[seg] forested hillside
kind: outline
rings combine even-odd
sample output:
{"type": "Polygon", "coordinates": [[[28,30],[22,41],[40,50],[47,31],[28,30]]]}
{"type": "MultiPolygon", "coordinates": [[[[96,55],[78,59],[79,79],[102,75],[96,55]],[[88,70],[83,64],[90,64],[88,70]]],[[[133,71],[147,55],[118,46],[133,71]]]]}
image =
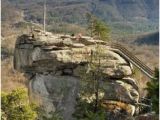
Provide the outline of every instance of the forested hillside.
{"type": "MultiPolygon", "coordinates": [[[[116,29],[122,30],[122,27],[125,32],[146,31],[153,31],[158,29],[158,0],[47,0],[47,23],[48,25],[52,25],[66,23],[77,24],[83,26],[85,25],[86,21],[86,13],[91,13],[96,16],[110,24],[113,29],[116,27],[116,29]]],[[[43,0],[7,0],[9,1],[11,6],[14,7],[20,11],[22,11],[24,16],[23,16],[26,21],[31,21],[37,23],[43,23],[43,0]]],[[[6,6],[5,5],[7,1],[6,0],[2,0],[2,6],[6,6]]],[[[7,8],[2,9],[2,14],[7,8]]],[[[12,14],[12,12],[9,13],[12,14]]],[[[3,14],[2,17],[3,19],[3,14]]]]}

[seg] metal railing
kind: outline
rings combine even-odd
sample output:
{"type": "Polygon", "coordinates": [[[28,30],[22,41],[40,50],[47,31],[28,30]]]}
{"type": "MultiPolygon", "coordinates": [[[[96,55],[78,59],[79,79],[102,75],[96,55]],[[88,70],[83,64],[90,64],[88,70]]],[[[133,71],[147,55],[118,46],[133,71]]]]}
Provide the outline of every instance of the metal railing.
{"type": "Polygon", "coordinates": [[[111,49],[124,57],[133,64],[137,67],[150,78],[154,78],[154,74],[153,70],[152,70],[140,60],[128,50],[120,44],[118,43],[106,43],[106,45],[108,45],[112,48],[114,49],[111,49]]]}

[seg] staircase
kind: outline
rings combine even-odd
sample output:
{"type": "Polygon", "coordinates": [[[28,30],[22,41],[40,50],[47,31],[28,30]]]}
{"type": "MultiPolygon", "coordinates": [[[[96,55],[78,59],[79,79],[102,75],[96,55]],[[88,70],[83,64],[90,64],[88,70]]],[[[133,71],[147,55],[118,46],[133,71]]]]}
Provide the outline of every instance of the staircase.
{"type": "Polygon", "coordinates": [[[120,44],[116,43],[107,43],[106,45],[111,47],[112,48],[112,52],[113,51],[124,57],[139,69],[150,78],[153,79],[154,78],[154,74],[153,70],[152,70],[141,61],[134,55],[124,47],[120,44]]]}

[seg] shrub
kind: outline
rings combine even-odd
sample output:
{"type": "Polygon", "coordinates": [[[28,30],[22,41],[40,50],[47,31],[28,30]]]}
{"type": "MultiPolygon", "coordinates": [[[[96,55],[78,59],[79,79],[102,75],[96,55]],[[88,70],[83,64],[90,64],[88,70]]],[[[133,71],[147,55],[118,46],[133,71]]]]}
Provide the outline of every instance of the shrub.
{"type": "Polygon", "coordinates": [[[104,109],[100,106],[98,106],[98,108],[96,112],[94,110],[94,102],[96,101],[94,101],[90,103],[86,102],[86,100],[82,100],[79,96],[79,98],[77,98],[77,103],[75,109],[75,113],[74,111],[73,117],[77,119],[78,120],[105,120],[106,118],[106,113],[104,109]]]}
{"type": "Polygon", "coordinates": [[[155,72],[155,77],[154,75],[155,78],[151,80],[151,81],[147,83],[147,88],[146,88],[148,91],[148,96],[151,100],[152,106],[152,110],[156,112],[158,115],[159,111],[159,71],[156,67],[155,72]]]}
{"type": "Polygon", "coordinates": [[[12,92],[8,93],[6,93],[2,92],[1,97],[1,102],[2,120],[8,119],[6,120],[35,120],[37,117],[37,111],[36,113],[37,106],[34,104],[30,104],[28,98],[26,89],[18,88],[20,89],[13,90],[12,92]]]}

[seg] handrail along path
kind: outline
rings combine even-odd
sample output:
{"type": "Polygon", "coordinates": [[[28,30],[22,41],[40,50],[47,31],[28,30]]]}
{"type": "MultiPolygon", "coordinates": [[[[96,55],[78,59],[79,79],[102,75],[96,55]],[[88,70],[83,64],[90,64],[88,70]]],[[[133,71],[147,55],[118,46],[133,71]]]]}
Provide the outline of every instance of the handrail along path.
{"type": "Polygon", "coordinates": [[[133,64],[144,73],[150,78],[153,79],[154,78],[154,74],[153,70],[152,70],[140,60],[128,50],[120,44],[118,43],[106,43],[106,45],[111,47],[112,49],[113,47],[112,51],[116,52],[127,59],[129,61],[133,64]]]}

